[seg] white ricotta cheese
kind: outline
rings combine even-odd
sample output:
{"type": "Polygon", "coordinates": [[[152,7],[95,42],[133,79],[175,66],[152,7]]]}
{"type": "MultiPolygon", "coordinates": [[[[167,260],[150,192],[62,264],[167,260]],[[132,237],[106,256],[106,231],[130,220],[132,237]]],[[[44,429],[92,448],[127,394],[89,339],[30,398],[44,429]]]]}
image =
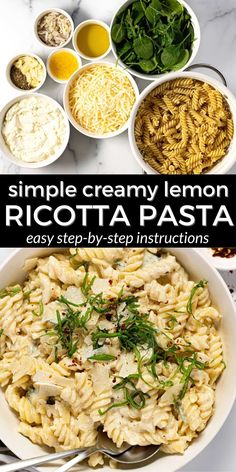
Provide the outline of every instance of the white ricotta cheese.
{"type": "Polygon", "coordinates": [[[2,128],[2,134],[6,144],[13,156],[20,160],[27,162],[39,162],[55,155],[63,143],[66,131],[66,124],[65,119],[60,109],[46,97],[34,96],[21,99],[7,111],[2,128]]]}

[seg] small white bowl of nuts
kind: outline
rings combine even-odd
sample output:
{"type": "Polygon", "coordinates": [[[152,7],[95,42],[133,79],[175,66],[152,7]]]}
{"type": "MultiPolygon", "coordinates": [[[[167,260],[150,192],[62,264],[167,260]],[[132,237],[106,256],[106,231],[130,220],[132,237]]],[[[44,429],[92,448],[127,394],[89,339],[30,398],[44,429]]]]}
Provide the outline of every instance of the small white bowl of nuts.
{"type": "Polygon", "coordinates": [[[40,44],[52,49],[63,47],[69,43],[72,38],[74,31],[74,24],[72,19],[70,15],[65,11],[61,9],[57,8],[52,8],[43,11],[38,15],[35,21],[34,28],[35,35],[40,44]]]}

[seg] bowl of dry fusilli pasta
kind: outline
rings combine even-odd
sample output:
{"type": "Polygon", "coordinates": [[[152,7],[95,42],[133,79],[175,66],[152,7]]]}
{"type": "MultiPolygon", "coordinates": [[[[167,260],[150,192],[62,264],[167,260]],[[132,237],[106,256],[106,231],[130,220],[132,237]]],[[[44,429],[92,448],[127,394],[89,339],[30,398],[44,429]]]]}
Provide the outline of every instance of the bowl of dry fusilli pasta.
{"type": "MultiPolygon", "coordinates": [[[[226,420],[236,396],[235,356],[236,311],[230,292],[219,274],[202,255],[193,249],[129,248],[80,248],[74,249],[19,249],[0,267],[0,407],[1,413],[0,440],[21,459],[42,455],[47,450],[61,450],[91,446],[96,443],[97,431],[100,426],[119,447],[124,441],[132,445],[161,444],[161,452],[154,461],[143,465],[144,472],[175,472],[194,458],[211,442],[226,420]]],[[[109,472],[115,461],[109,463],[100,452],[91,456],[81,470],[89,470],[89,467],[103,466],[104,472],[109,472]]],[[[59,465],[55,463],[47,468],[47,472],[54,472],[59,465]]]]}
{"type": "Polygon", "coordinates": [[[208,75],[192,72],[172,73],[168,79],[160,79],[146,88],[140,96],[133,111],[129,132],[129,139],[134,156],[142,167],[147,173],[174,174],[226,174],[236,161],[236,135],[235,131],[236,117],[236,99],[227,87],[208,75]]]}

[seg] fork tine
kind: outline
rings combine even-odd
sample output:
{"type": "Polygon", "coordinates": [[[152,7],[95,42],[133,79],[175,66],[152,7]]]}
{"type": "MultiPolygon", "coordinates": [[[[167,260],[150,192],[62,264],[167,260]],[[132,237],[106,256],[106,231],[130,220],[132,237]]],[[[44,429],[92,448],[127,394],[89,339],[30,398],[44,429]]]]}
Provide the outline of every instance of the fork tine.
{"type": "Polygon", "coordinates": [[[93,446],[89,448],[87,448],[78,454],[73,458],[58,468],[57,468],[55,472],[65,472],[72,468],[73,466],[82,461],[94,453],[98,451],[98,450],[97,446],[93,446]]]}

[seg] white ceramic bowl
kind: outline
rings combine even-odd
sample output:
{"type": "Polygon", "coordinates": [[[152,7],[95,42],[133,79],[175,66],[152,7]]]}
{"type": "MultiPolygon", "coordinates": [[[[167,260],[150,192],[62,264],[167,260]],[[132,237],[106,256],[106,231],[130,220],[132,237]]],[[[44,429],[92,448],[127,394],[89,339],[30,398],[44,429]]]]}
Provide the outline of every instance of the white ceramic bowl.
{"type": "Polygon", "coordinates": [[[236,269],[236,255],[231,258],[224,258],[217,256],[213,256],[214,252],[213,252],[212,248],[201,248],[197,250],[207,259],[209,263],[215,267],[217,269],[221,271],[235,271],[236,269]]]}
{"type": "MultiPolygon", "coordinates": [[[[135,139],[134,128],[136,116],[139,108],[144,99],[148,96],[150,92],[163,83],[180,78],[188,78],[196,79],[211,85],[222,93],[228,103],[232,114],[235,127],[236,128],[236,99],[229,89],[219,81],[207,75],[195,72],[177,72],[171,74],[167,77],[157,80],[146,87],[139,97],[132,112],[129,129],[129,139],[131,148],[134,156],[139,164],[146,173],[151,174],[158,174],[149,164],[145,162],[141,153],[139,150],[135,139]]],[[[236,129],[235,130],[233,138],[227,154],[207,172],[204,174],[226,174],[236,162],[236,129]]]]}
{"type": "Polygon", "coordinates": [[[52,74],[50,66],[50,61],[53,55],[58,53],[58,51],[67,51],[70,53],[77,59],[78,63],[78,71],[82,66],[82,61],[80,57],[73,49],[67,48],[62,48],[59,50],[53,50],[49,55],[47,61],[47,71],[49,75],[55,82],[63,84],[69,81],[67,80],[60,80],[58,79],[52,74]]]}
{"type": "MultiPolygon", "coordinates": [[[[152,81],[163,77],[167,77],[170,73],[169,72],[161,74],[147,74],[140,72],[128,67],[122,60],[118,58],[116,50],[116,46],[111,36],[112,27],[117,16],[131,4],[136,0],[127,0],[122,6],[115,14],[113,18],[111,23],[110,34],[110,38],[112,51],[114,55],[119,62],[120,65],[125,68],[133,75],[139,78],[146,80],[150,80],[152,81]]],[[[195,58],[198,52],[200,45],[201,38],[201,34],[200,25],[196,15],[190,6],[183,0],[178,0],[186,9],[190,16],[196,39],[193,43],[192,48],[192,53],[188,61],[183,68],[178,71],[180,72],[188,68],[195,58]]]]}
{"type": "Polygon", "coordinates": [[[64,10],[59,8],[48,8],[50,9],[43,10],[36,18],[34,24],[34,31],[36,38],[39,42],[43,46],[53,50],[56,49],[64,47],[71,41],[74,31],[74,23],[71,16],[64,10]],[[38,34],[38,24],[39,22],[44,16],[53,11],[58,12],[64,15],[69,21],[71,25],[71,32],[69,37],[68,38],[62,45],[58,46],[52,46],[48,45],[41,40],[38,34]]]}
{"type": "Polygon", "coordinates": [[[80,23],[76,28],[74,32],[72,40],[73,46],[76,52],[83,58],[90,61],[96,61],[104,59],[109,53],[110,53],[111,49],[110,28],[109,27],[105,22],[93,19],[89,19],[80,23]],[[90,24],[96,24],[101,26],[106,29],[109,39],[109,47],[106,52],[102,55],[95,57],[91,57],[84,54],[78,46],[77,41],[77,36],[79,32],[85,26],[90,24]]]}
{"type": "Polygon", "coordinates": [[[62,145],[54,155],[42,161],[38,162],[29,163],[18,159],[12,154],[5,142],[1,132],[5,116],[8,110],[16,103],[20,101],[25,98],[29,98],[29,94],[19,95],[21,96],[16,97],[10,101],[4,106],[0,112],[0,148],[4,155],[8,160],[14,164],[24,168],[41,168],[49,165],[56,161],[62,154],[65,150],[69,140],[70,132],[70,127],[68,119],[65,112],[59,103],[50,97],[38,93],[33,94],[40,97],[46,98],[54,104],[61,112],[64,118],[66,128],[65,133],[65,137],[62,145]]]}
{"type": "Polygon", "coordinates": [[[45,81],[47,76],[47,73],[45,65],[43,61],[40,57],[35,54],[31,53],[21,53],[23,54],[19,54],[11,59],[8,64],[6,70],[6,76],[9,84],[16,90],[25,94],[28,93],[36,92],[37,91],[41,88],[45,81]],[[25,90],[21,89],[14,84],[11,79],[10,73],[13,65],[19,58],[23,57],[24,56],[29,56],[34,58],[39,62],[43,69],[43,78],[40,84],[36,87],[29,90],[25,90]]]}
{"type": "MultiPolygon", "coordinates": [[[[160,455],[157,460],[142,467],[139,471],[146,472],[175,472],[196,457],[210,443],[221,428],[230,412],[236,396],[236,381],[235,370],[236,348],[235,338],[236,326],[236,316],[235,307],[226,284],[216,270],[194,249],[182,249],[169,249],[187,270],[196,282],[203,278],[208,280],[212,299],[223,315],[221,330],[224,346],[224,354],[227,366],[220,379],[216,391],[216,398],[215,411],[205,430],[192,443],[183,455],[160,455]]],[[[17,432],[17,428],[19,421],[17,417],[9,407],[1,390],[0,393],[0,409],[1,413],[0,432],[0,438],[6,446],[22,459],[43,455],[47,449],[34,444],[17,432]]],[[[26,259],[39,256],[47,255],[53,252],[53,249],[30,249],[17,250],[7,259],[0,269],[0,289],[13,283],[22,282],[26,275],[23,265],[26,259]]],[[[46,472],[54,472],[58,463],[51,466],[46,466],[46,472]]],[[[91,470],[84,464],[81,470],[86,471],[91,470]]],[[[102,470],[107,472],[111,470],[107,465],[102,470]]]]}
{"type": "MultiPolygon", "coordinates": [[[[72,115],[69,105],[69,92],[71,85],[77,76],[78,77],[84,70],[88,69],[96,64],[100,65],[104,65],[108,66],[112,68],[117,67],[115,64],[108,62],[94,62],[85,65],[76,72],[71,77],[67,83],[64,92],[63,102],[64,104],[64,108],[72,125],[80,132],[86,136],[91,138],[100,139],[111,138],[119,135],[128,129],[130,121],[130,119],[120,128],[117,131],[108,133],[101,135],[91,132],[85,129],[79,125],[72,115]]],[[[133,87],[136,97],[136,101],[139,96],[139,90],[137,85],[131,74],[119,67],[119,69],[127,76],[130,81],[133,87]]]]}

